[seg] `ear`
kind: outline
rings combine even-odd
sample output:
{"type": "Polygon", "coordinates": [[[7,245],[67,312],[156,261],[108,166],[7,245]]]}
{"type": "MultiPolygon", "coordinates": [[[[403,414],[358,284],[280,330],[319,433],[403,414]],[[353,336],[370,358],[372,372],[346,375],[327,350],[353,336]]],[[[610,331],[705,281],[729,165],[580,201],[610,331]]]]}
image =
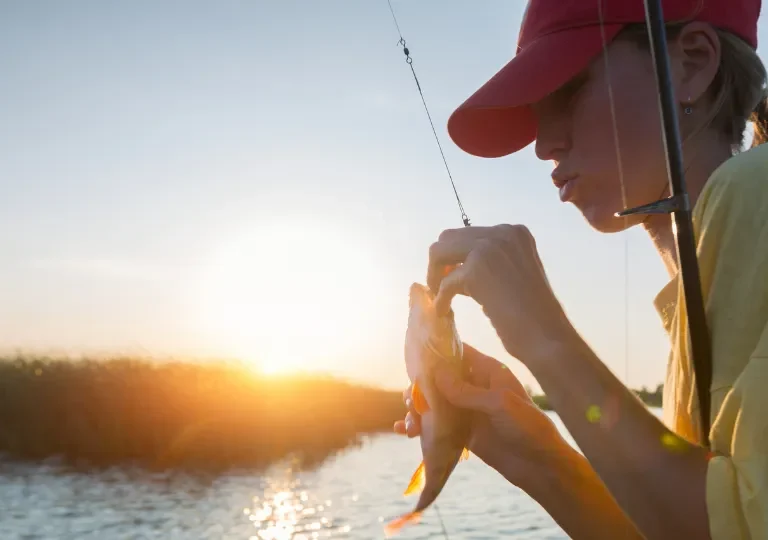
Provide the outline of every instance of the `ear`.
{"type": "Polygon", "coordinates": [[[693,104],[705,96],[715,78],[719,68],[721,56],[721,45],[718,35],[712,26],[706,23],[698,22],[691,22],[684,26],[677,36],[669,41],[668,47],[672,72],[677,98],[679,102],[686,105],[693,104]]]}

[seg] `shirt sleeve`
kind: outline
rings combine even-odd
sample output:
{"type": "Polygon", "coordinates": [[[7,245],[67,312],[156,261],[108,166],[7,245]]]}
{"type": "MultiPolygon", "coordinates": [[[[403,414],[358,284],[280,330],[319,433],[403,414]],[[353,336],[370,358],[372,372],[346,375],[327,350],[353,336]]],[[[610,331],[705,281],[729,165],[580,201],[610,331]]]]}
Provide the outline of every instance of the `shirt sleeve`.
{"type": "Polygon", "coordinates": [[[697,247],[712,343],[713,367],[712,388],[712,427],[710,433],[713,455],[707,469],[706,496],[711,535],[714,540],[768,538],[768,145],[764,145],[736,158],[715,173],[703,192],[694,212],[694,225],[698,227],[697,247]]]}

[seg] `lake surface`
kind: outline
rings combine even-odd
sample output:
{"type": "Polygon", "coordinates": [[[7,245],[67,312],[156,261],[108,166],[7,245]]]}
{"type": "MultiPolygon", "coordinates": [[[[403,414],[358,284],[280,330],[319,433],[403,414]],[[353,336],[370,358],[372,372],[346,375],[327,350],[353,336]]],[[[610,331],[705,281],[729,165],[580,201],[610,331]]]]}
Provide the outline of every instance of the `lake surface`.
{"type": "MultiPolygon", "coordinates": [[[[27,466],[0,464],[0,538],[6,540],[25,539],[186,539],[307,540],[319,538],[372,540],[384,538],[383,527],[388,520],[412,508],[415,497],[403,498],[403,491],[420,460],[419,441],[387,434],[366,439],[362,447],[345,450],[312,472],[297,472],[285,463],[258,475],[246,471],[207,479],[180,474],[149,474],[133,469],[114,469],[95,475],[67,472],[54,464],[27,466]]],[[[456,469],[437,502],[449,539],[545,539],[568,538],[539,505],[473,456],[456,469]]],[[[435,508],[427,510],[420,524],[404,529],[399,539],[445,539],[435,508]]]]}

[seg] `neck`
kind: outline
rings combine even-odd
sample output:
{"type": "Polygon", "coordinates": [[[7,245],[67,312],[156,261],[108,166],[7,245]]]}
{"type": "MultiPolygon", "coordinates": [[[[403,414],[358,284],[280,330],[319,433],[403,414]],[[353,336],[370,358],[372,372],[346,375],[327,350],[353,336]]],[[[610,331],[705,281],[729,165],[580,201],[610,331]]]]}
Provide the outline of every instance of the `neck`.
{"type": "MultiPolygon", "coordinates": [[[[714,137],[709,139],[700,139],[696,141],[691,140],[688,148],[692,149],[685,157],[685,181],[691,208],[693,209],[707,181],[717,167],[732,156],[730,146],[721,139],[714,137]]],[[[679,272],[676,241],[672,226],[672,216],[668,214],[650,214],[643,224],[659,254],[671,279],[679,272]]],[[[665,192],[665,197],[669,195],[669,187],[665,192]]]]}

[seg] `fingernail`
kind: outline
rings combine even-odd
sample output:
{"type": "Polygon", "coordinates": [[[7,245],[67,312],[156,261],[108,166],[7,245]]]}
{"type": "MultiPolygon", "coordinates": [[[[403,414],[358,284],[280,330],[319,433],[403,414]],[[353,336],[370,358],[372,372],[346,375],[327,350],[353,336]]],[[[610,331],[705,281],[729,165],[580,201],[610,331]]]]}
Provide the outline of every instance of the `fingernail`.
{"type": "Polygon", "coordinates": [[[412,406],[412,400],[411,398],[407,398],[405,401],[405,404],[407,408],[411,408],[412,406]]]}
{"type": "Polygon", "coordinates": [[[413,425],[413,421],[411,419],[407,419],[405,424],[406,428],[406,431],[410,431],[413,425]]]}

